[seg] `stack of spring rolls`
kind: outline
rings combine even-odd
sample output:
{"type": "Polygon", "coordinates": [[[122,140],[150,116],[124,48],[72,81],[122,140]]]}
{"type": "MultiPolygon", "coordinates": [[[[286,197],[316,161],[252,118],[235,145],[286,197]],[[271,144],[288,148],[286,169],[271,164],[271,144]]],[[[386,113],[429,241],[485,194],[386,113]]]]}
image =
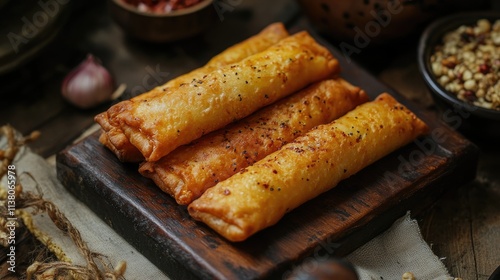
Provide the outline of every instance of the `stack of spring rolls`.
{"type": "Polygon", "coordinates": [[[269,26],[258,34],[222,52],[204,66],[141,95],[115,105],[95,118],[102,128],[101,142],[125,162],[141,162],[139,172],[153,181],[180,204],[187,205],[190,216],[203,222],[231,241],[242,241],[255,233],[276,223],[288,212],[309,200],[334,187],[337,183],[391,152],[408,143],[427,131],[427,126],[411,112],[385,92],[371,102],[363,90],[338,77],[340,70],[338,62],[327,49],[320,45],[305,31],[289,36],[281,22],[269,26]]]}

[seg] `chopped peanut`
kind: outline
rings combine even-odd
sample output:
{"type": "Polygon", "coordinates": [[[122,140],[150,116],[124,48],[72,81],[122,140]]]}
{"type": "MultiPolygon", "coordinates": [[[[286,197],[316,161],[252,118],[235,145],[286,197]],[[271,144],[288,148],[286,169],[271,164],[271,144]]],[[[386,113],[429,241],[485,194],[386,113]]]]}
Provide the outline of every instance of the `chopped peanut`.
{"type": "Polygon", "coordinates": [[[475,26],[461,26],[455,30],[444,35],[442,45],[437,46],[434,53],[431,57],[431,65],[432,71],[436,77],[439,84],[462,100],[484,108],[500,110],[500,20],[497,20],[493,23],[486,19],[479,19],[475,26]]]}

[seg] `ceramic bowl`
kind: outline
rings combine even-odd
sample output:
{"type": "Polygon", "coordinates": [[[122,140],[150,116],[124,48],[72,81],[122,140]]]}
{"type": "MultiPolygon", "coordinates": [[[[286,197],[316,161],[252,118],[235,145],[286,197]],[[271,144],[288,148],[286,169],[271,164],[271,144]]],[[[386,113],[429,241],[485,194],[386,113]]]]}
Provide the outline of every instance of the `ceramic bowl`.
{"type": "Polygon", "coordinates": [[[442,86],[439,83],[431,68],[431,57],[436,46],[442,43],[442,39],[445,34],[456,29],[462,25],[475,25],[479,19],[487,19],[493,22],[500,18],[500,12],[490,12],[478,12],[454,14],[438,20],[430,24],[423,33],[420,39],[418,50],[418,59],[419,69],[425,81],[431,92],[436,103],[441,110],[442,115],[442,119],[454,128],[461,129],[464,133],[472,135],[474,137],[500,139],[500,110],[489,109],[477,106],[461,100],[442,86]]]}

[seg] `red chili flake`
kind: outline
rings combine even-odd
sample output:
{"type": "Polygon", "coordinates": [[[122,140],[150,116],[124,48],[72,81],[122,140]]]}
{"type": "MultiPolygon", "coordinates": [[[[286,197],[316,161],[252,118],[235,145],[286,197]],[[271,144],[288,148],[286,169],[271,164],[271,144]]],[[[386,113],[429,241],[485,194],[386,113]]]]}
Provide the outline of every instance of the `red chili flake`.
{"type": "Polygon", "coordinates": [[[464,96],[469,102],[473,102],[477,100],[477,96],[476,96],[475,92],[469,90],[464,92],[464,96]]]}
{"type": "Polygon", "coordinates": [[[479,71],[483,74],[488,74],[490,72],[491,68],[488,64],[481,64],[479,67],[479,71]]]}
{"type": "Polygon", "coordinates": [[[277,170],[273,170],[273,173],[276,174],[278,173],[277,170]]]}

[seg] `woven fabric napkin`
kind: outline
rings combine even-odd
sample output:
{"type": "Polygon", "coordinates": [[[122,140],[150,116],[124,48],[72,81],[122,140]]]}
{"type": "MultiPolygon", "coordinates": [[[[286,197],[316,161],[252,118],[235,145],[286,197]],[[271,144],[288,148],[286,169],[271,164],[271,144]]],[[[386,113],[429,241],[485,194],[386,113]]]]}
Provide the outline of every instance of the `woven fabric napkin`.
{"type": "Polygon", "coordinates": [[[418,225],[416,221],[411,219],[409,212],[405,216],[399,219],[387,230],[350,254],[347,258],[350,261],[356,266],[360,279],[366,280],[401,279],[404,272],[411,272],[417,280],[447,280],[452,279],[443,264],[433,252],[423,239],[418,225]]]}
{"type": "MultiPolygon", "coordinates": [[[[168,277],[164,274],[115,232],[86,206],[70,194],[57,179],[54,165],[24,147],[14,161],[19,177],[25,191],[43,192],[44,198],[55,203],[79,231],[91,250],[106,255],[111,264],[116,264],[120,261],[127,261],[126,279],[168,279],[168,277]],[[30,173],[30,176],[22,175],[30,173]]],[[[408,214],[395,222],[392,227],[351,254],[347,257],[357,268],[360,278],[364,280],[401,279],[403,273],[412,272],[418,280],[436,279],[440,280],[451,279],[445,268],[422,238],[418,225],[408,214]]],[[[85,265],[84,261],[77,252],[76,248],[68,237],[60,233],[46,217],[34,216],[35,226],[52,238],[53,242],[76,264],[85,265]]],[[[5,147],[5,139],[0,138],[0,148],[5,147]]],[[[4,187],[6,185],[4,177],[2,182],[4,187]]]]}

